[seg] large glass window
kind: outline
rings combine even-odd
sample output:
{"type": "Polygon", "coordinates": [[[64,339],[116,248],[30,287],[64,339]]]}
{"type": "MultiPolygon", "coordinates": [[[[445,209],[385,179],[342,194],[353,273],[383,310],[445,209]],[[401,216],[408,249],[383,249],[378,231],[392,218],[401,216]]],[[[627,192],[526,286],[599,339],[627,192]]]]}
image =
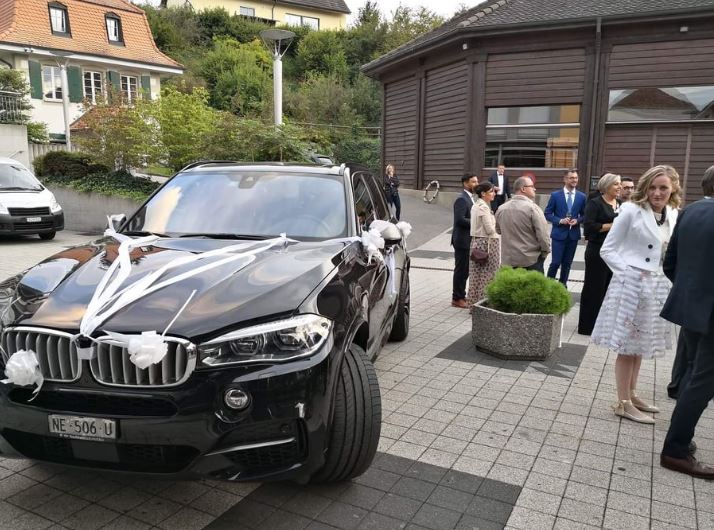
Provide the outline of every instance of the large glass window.
{"type": "Polygon", "coordinates": [[[485,167],[495,167],[501,163],[509,167],[534,168],[568,168],[577,166],[579,131],[579,105],[557,105],[551,106],[509,107],[492,108],[488,109],[485,167]]]}
{"type": "Polygon", "coordinates": [[[106,15],[106,25],[108,40],[113,43],[123,43],[123,37],[121,25],[121,21],[119,17],[115,15],[106,15]]]}
{"type": "Polygon", "coordinates": [[[62,100],[62,91],[60,67],[56,66],[42,65],[43,98],[47,100],[60,101],[62,100]]]}
{"type": "Polygon", "coordinates": [[[239,14],[243,16],[254,17],[255,17],[255,9],[251,7],[247,7],[241,6],[239,8],[239,14]]]}
{"type": "Polygon", "coordinates": [[[131,103],[137,98],[138,92],[138,78],[134,76],[130,76],[122,75],[120,78],[121,88],[121,92],[123,99],[126,103],[131,103]]]}
{"type": "Polygon", "coordinates": [[[686,86],[678,87],[628,89],[610,90],[609,101],[608,122],[614,122],[671,121],[714,120],[714,86],[686,86]]]}
{"type": "Polygon", "coordinates": [[[296,26],[306,26],[312,28],[310,29],[319,30],[319,18],[298,15],[292,14],[286,14],[286,18],[285,20],[286,24],[296,26]]]}

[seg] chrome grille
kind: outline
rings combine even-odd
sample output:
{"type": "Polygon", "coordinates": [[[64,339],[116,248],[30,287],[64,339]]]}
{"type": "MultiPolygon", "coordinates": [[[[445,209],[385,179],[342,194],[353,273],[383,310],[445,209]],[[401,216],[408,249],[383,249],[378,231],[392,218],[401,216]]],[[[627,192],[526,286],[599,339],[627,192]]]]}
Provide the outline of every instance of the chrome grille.
{"type": "Polygon", "coordinates": [[[166,387],[179,385],[185,381],[194,370],[196,363],[196,354],[193,345],[181,339],[165,337],[168,344],[168,352],[162,361],[145,369],[140,369],[131,362],[128,349],[121,344],[107,338],[101,338],[95,345],[96,354],[90,363],[92,374],[97,381],[106,385],[140,387],[166,387]]]}
{"type": "Polygon", "coordinates": [[[81,363],[78,357],[75,345],[71,341],[72,334],[41,328],[18,327],[6,329],[2,335],[2,346],[7,360],[11,355],[20,350],[33,350],[37,357],[42,375],[47,381],[66,382],[76,381],[81,376],[81,363]]]}

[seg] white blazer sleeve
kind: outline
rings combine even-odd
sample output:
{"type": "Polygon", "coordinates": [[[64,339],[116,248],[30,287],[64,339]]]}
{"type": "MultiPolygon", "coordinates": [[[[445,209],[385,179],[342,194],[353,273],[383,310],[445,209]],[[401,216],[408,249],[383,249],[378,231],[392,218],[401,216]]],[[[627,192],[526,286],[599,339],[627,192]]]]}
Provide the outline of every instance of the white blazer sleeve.
{"type": "Polygon", "coordinates": [[[626,272],[627,264],[621,255],[621,252],[626,244],[627,236],[633,221],[633,217],[636,212],[634,208],[630,207],[622,207],[619,214],[615,219],[612,226],[607,235],[600,250],[600,256],[614,274],[626,272]]]}

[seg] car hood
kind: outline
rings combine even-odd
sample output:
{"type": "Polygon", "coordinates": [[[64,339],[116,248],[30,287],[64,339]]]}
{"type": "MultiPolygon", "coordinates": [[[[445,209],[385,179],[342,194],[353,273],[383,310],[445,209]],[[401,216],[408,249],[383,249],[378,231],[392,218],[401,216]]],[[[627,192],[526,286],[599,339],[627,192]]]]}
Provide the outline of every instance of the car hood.
{"type": "Polygon", "coordinates": [[[49,207],[51,203],[52,193],[46,188],[40,191],[29,190],[25,191],[3,191],[0,187],[0,205],[11,208],[18,207],[24,208],[49,207]]]}
{"type": "MultiPolygon", "coordinates": [[[[342,259],[341,254],[348,245],[343,242],[293,242],[258,253],[251,263],[241,260],[228,263],[167,286],[137,300],[110,317],[97,329],[126,333],[156,330],[162,333],[194,290],[195,293],[170,329],[170,335],[191,339],[200,338],[231,328],[236,324],[294,311],[342,259]]],[[[75,333],[98,284],[117,255],[118,243],[110,238],[60,252],[25,272],[17,288],[18,303],[14,304],[16,314],[13,324],[47,327],[75,333]]],[[[130,276],[123,285],[128,285],[168,263],[186,256],[239,243],[235,241],[203,239],[163,239],[152,245],[135,249],[130,255],[132,263],[130,276]]],[[[162,279],[191,270],[196,264],[192,263],[166,272],[162,279]]]]}

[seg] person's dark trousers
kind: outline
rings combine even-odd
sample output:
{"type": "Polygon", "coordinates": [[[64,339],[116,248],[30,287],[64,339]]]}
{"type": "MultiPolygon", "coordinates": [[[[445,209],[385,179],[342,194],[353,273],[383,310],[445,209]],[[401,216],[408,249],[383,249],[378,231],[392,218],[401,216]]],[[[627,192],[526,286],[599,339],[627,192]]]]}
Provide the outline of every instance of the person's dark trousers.
{"type": "Polygon", "coordinates": [[[469,272],[469,259],[470,249],[466,248],[454,248],[455,260],[455,265],[453,277],[453,284],[452,299],[455,300],[466,299],[466,284],[469,272]]]}
{"type": "Polygon", "coordinates": [[[544,266],[545,256],[540,255],[536,262],[532,265],[523,268],[527,270],[534,270],[541,273],[542,275],[544,272],[544,266]]]}
{"type": "Polygon", "coordinates": [[[395,217],[399,222],[401,213],[401,203],[399,193],[395,193],[388,196],[388,202],[390,206],[394,205],[395,211],[395,217]]]}
{"type": "Polygon", "coordinates": [[[506,202],[506,195],[505,193],[501,195],[496,195],[492,201],[491,204],[492,211],[495,213],[500,206],[506,202]]]}
{"type": "Polygon", "coordinates": [[[671,418],[670,427],[665,439],[662,454],[675,458],[683,459],[689,456],[689,445],[694,435],[695,429],[700,417],[710,401],[714,396],[714,326],[710,326],[709,334],[705,335],[691,331],[691,339],[696,341],[696,350],[691,378],[688,384],[682,388],[671,418]]]}
{"type": "Polygon", "coordinates": [[[611,279],[612,277],[612,272],[599,255],[601,245],[589,243],[585,252],[585,274],[583,287],[581,295],[578,328],[578,333],[584,335],[591,335],[611,279]]]}
{"type": "Polygon", "coordinates": [[[548,270],[547,276],[554,279],[558,270],[560,267],[560,283],[567,285],[569,274],[578,244],[578,240],[568,238],[564,240],[552,240],[552,246],[551,263],[548,270]]]}
{"type": "Polygon", "coordinates": [[[697,346],[696,342],[697,336],[685,328],[681,328],[678,339],[676,355],[673,363],[671,381],[667,387],[667,391],[670,398],[676,399],[687,384],[691,376],[697,346]]]}

